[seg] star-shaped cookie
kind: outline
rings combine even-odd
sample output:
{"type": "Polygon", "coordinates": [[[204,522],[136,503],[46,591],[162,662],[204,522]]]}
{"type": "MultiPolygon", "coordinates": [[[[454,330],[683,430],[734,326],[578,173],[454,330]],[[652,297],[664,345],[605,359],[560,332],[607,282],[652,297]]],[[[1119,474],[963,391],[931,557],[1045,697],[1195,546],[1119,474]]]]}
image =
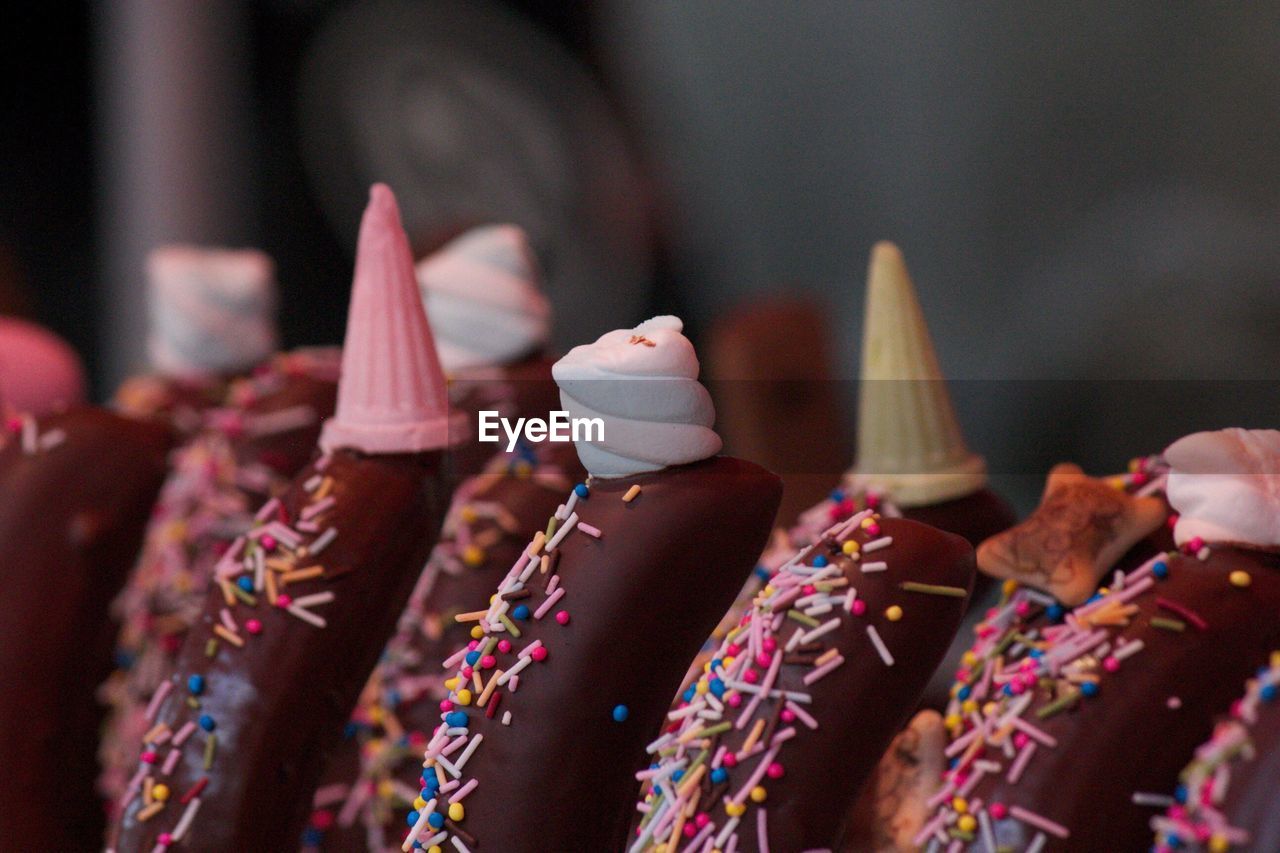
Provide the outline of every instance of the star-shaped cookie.
{"type": "Polygon", "coordinates": [[[1060,464],[1051,470],[1039,506],[1026,521],[982,543],[977,552],[978,567],[985,573],[1003,579],[1013,579],[1049,592],[1065,605],[1075,606],[1087,600],[1107,572],[1128,549],[1159,527],[1166,517],[1166,507],[1159,498],[1131,496],[1100,479],[1090,478],[1075,464],[1060,464]]]}

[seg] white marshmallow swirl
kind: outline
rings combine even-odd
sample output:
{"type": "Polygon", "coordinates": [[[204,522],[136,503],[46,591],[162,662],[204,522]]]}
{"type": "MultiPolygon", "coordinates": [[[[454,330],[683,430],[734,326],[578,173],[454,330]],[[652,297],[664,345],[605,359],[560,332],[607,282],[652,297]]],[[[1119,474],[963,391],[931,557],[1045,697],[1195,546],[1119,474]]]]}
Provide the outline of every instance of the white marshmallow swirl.
{"type": "Polygon", "coordinates": [[[1164,453],[1170,468],[1166,489],[1168,499],[1179,515],[1174,532],[1176,542],[1181,545],[1198,536],[1207,543],[1229,544],[1270,550],[1280,548],[1280,431],[1232,428],[1191,434],[1173,443],[1164,453]]]}
{"type": "Polygon", "coordinates": [[[574,348],[553,366],[553,375],[561,390],[561,403],[571,418],[600,418],[603,422],[603,437],[599,440],[575,442],[584,467],[596,478],[617,478],[707,459],[720,451],[723,442],[713,429],[715,408],[705,387],[698,382],[699,364],[694,347],[682,333],[682,320],[672,316],[658,316],[632,329],[608,332],[593,343],[574,348]]]}
{"type": "Polygon", "coordinates": [[[537,264],[524,231],[513,225],[486,225],[469,230],[417,264],[416,276],[445,373],[506,365],[539,351],[546,345],[550,335],[550,306],[542,291],[537,264]]]}

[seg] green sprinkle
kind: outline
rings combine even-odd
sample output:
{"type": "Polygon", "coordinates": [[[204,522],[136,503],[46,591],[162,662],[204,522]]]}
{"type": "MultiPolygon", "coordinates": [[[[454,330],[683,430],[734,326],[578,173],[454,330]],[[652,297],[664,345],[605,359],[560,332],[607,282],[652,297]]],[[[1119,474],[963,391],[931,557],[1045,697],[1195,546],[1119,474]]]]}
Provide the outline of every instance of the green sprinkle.
{"type": "Polygon", "coordinates": [[[499,617],[501,621],[514,638],[518,638],[521,636],[521,632],[509,618],[504,614],[499,617]]]}
{"type": "Polygon", "coordinates": [[[240,588],[238,584],[231,584],[230,588],[233,594],[242,602],[251,607],[256,607],[256,597],[240,588]]]}
{"type": "Polygon", "coordinates": [[[556,531],[558,521],[554,516],[549,519],[545,534],[545,539],[550,540],[556,531]]]}
{"type": "Polygon", "coordinates": [[[1075,704],[1079,700],[1081,693],[1077,690],[1072,690],[1054,701],[1038,709],[1036,713],[1038,719],[1046,719],[1053,716],[1075,704]]]}
{"type": "Polygon", "coordinates": [[[900,588],[905,591],[937,595],[958,598],[965,598],[968,594],[967,590],[957,587],[942,585],[928,584],[909,581],[900,582],[900,588]]]}
{"type": "Polygon", "coordinates": [[[1150,620],[1150,626],[1172,631],[1181,632],[1185,630],[1186,623],[1180,620],[1163,617],[1152,617],[1150,620]]]}
{"type": "Polygon", "coordinates": [[[188,696],[186,700],[189,707],[197,711],[200,707],[200,702],[193,696],[188,696]]]}
{"type": "Polygon", "coordinates": [[[820,623],[815,619],[806,615],[803,613],[794,609],[790,609],[787,613],[788,617],[809,627],[817,627],[820,623]]]}
{"type": "Polygon", "coordinates": [[[211,768],[214,758],[216,747],[216,733],[210,733],[206,740],[203,758],[203,767],[207,770],[211,768]]]}
{"type": "MultiPolygon", "coordinates": [[[[709,737],[729,730],[733,724],[729,720],[709,727],[701,729],[691,737],[695,738],[709,737]]],[[[692,770],[695,765],[690,765],[689,769],[692,770]]]]}
{"type": "Polygon", "coordinates": [[[218,648],[218,640],[214,638],[210,638],[207,642],[205,648],[205,654],[207,658],[212,658],[216,655],[218,648]]]}

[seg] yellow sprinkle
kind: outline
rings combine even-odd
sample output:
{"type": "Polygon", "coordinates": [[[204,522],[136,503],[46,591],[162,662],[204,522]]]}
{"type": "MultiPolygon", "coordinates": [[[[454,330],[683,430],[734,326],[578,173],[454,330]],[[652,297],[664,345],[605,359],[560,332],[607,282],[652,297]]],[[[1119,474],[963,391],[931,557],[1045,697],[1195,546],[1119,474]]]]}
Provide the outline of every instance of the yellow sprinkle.
{"type": "Polygon", "coordinates": [[[484,550],[475,544],[470,544],[463,550],[462,559],[464,564],[470,567],[475,567],[480,565],[484,562],[485,556],[484,550]]]}
{"type": "Polygon", "coordinates": [[[901,607],[897,605],[891,605],[885,612],[885,616],[889,621],[894,622],[900,621],[903,615],[903,611],[901,607]]]}
{"type": "Polygon", "coordinates": [[[954,797],[952,803],[953,810],[960,814],[965,814],[968,810],[968,805],[966,799],[962,797],[954,797]]]}
{"type": "Polygon", "coordinates": [[[963,718],[958,714],[949,714],[944,720],[944,724],[948,729],[957,730],[962,726],[963,718]]]}
{"type": "Polygon", "coordinates": [[[1251,583],[1251,577],[1248,572],[1241,570],[1235,570],[1229,573],[1229,580],[1232,585],[1241,588],[1248,587],[1251,583]]]}
{"type": "Polygon", "coordinates": [[[1219,834],[1214,834],[1209,841],[1209,849],[1211,853],[1227,853],[1231,846],[1229,841],[1223,836],[1219,834]]]}
{"type": "Polygon", "coordinates": [[[164,802],[154,802],[137,813],[136,818],[139,822],[144,822],[148,820],[164,808],[164,802]]]}
{"type": "Polygon", "coordinates": [[[444,853],[440,845],[433,845],[428,849],[428,853],[444,853]]]}
{"type": "Polygon", "coordinates": [[[226,627],[221,624],[215,624],[213,630],[218,636],[237,647],[243,647],[244,641],[241,637],[236,634],[229,631],[226,627]]]}
{"type": "Polygon", "coordinates": [[[463,522],[467,524],[472,524],[477,520],[478,515],[475,509],[470,505],[465,505],[460,512],[460,517],[463,522]]]}
{"type": "Polygon", "coordinates": [[[474,639],[482,639],[485,635],[484,629],[479,625],[471,627],[470,636],[474,639]]]}
{"type": "Polygon", "coordinates": [[[977,711],[978,707],[976,700],[968,699],[963,702],[961,707],[964,714],[971,714],[977,711]]]}
{"type": "Polygon", "coordinates": [[[966,667],[973,667],[978,661],[977,655],[971,650],[967,650],[962,656],[962,664],[966,667]]]}
{"type": "Polygon", "coordinates": [[[856,541],[852,540],[848,540],[843,543],[842,550],[845,555],[851,555],[859,551],[860,547],[856,541]]]}
{"type": "Polygon", "coordinates": [[[756,803],[763,803],[767,798],[767,792],[765,788],[757,785],[751,789],[749,796],[752,801],[756,803]]]}
{"type": "Polygon", "coordinates": [[[470,705],[472,700],[472,692],[464,687],[463,689],[457,690],[455,694],[455,701],[459,704],[465,706],[470,705]]]}
{"type": "Polygon", "coordinates": [[[1270,656],[1270,666],[1273,668],[1280,668],[1280,650],[1272,652],[1270,656]]]}
{"type": "Polygon", "coordinates": [[[977,823],[976,819],[971,815],[966,814],[960,817],[957,823],[958,828],[963,832],[971,833],[976,829],[977,823]]]}
{"type": "Polygon", "coordinates": [[[395,788],[390,780],[382,780],[377,787],[377,791],[379,796],[384,799],[392,797],[395,792],[395,788]]]}
{"type": "Polygon", "coordinates": [[[1011,579],[1006,579],[1002,585],[1002,592],[1005,597],[1012,595],[1018,589],[1018,581],[1011,579]]]}
{"type": "Polygon", "coordinates": [[[324,567],[319,565],[316,565],[305,568],[287,572],[281,576],[281,581],[287,583],[294,583],[318,577],[324,574],[324,567]]]}
{"type": "Polygon", "coordinates": [[[696,693],[700,695],[708,692],[709,686],[707,682],[703,680],[699,680],[695,687],[696,693]]]}
{"type": "Polygon", "coordinates": [[[231,584],[225,579],[219,578],[218,582],[223,595],[225,604],[229,607],[234,607],[236,603],[236,599],[231,589],[231,584]]]}
{"type": "Polygon", "coordinates": [[[537,556],[539,552],[542,548],[546,540],[544,531],[538,531],[527,549],[527,553],[531,557],[537,556]]]}
{"type": "Polygon", "coordinates": [[[423,809],[426,805],[426,801],[419,795],[413,802],[413,809],[419,811],[423,809]]]}
{"type": "Polygon", "coordinates": [[[151,795],[152,799],[158,802],[164,802],[169,798],[170,792],[168,786],[162,783],[157,783],[152,786],[151,791],[151,795]]]}
{"type": "Polygon", "coordinates": [[[455,676],[445,680],[444,685],[446,689],[451,691],[455,689],[459,681],[458,677],[455,676]]]}
{"type": "Polygon", "coordinates": [[[632,485],[624,495],[622,500],[626,503],[630,502],[641,493],[641,487],[638,485],[632,485]]]}
{"type": "Polygon", "coordinates": [[[460,801],[450,804],[448,811],[449,818],[455,822],[459,822],[463,820],[465,816],[465,810],[463,805],[460,801]]]}
{"type": "Polygon", "coordinates": [[[865,529],[871,526],[876,523],[874,517],[867,517],[862,521],[860,526],[865,529]]]}
{"type": "Polygon", "coordinates": [[[731,817],[738,817],[744,814],[746,809],[745,804],[739,804],[730,801],[725,803],[725,813],[731,817]]]}

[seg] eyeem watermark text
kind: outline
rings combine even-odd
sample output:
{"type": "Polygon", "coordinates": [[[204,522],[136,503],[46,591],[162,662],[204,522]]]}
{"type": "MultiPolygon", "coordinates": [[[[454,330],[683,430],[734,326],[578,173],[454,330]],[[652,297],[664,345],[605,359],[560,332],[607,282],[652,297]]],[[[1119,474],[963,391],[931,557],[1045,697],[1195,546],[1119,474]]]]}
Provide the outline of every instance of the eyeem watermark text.
{"type": "Polygon", "coordinates": [[[530,443],[537,443],[545,440],[558,442],[603,441],[603,418],[570,417],[567,411],[559,410],[550,412],[550,419],[534,418],[517,418],[514,422],[493,410],[479,410],[478,415],[478,441],[488,443],[498,443],[503,440],[499,433],[505,434],[507,452],[513,451],[521,438],[530,443]]]}

